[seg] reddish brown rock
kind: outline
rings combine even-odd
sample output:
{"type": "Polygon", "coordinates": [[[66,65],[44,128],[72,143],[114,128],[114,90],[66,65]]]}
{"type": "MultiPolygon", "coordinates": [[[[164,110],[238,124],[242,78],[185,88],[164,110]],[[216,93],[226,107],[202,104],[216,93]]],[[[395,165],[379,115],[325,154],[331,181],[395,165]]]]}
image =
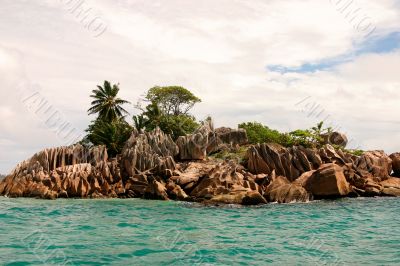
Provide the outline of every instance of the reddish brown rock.
{"type": "Polygon", "coordinates": [[[213,128],[212,121],[205,121],[194,133],[186,136],[180,136],[177,141],[177,144],[179,148],[179,158],[182,160],[204,160],[207,155],[207,148],[209,144],[209,136],[212,131],[213,133],[213,128]]]}
{"type": "Polygon", "coordinates": [[[313,196],[320,197],[340,197],[348,195],[351,191],[350,185],[345,178],[343,168],[335,164],[324,164],[316,171],[309,177],[305,183],[306,190],[310,192],[313,196]]]}
{"type": "MultiPolygon", "coordinates": [[[[320,155],[320,151],[312,149],[308,149],[298,146],[290,148],[285,148],[277,144],[266,143],[268,144],[260,144],[252,146],[248,149],[247,155],[248,159],[247,168],[254,174],[261,174],[261,173],[269,175],[274,171],[279,176],[283,176],[287,177],[289,181],[293,181],[305,172],[317,169],[320,165],[324,163],[320,155]]],[[[328,151],[326,151],[329,147],[323,150],[323,156],[329,161],[331,160],[330,155],[333,155],[328,151]]]]}
{"type": "Polygon", "coordinates": [[[209,134],[207,149],[207,154],[215,153],[216,152],[227,149],[231,149],[239,145],[243,145],[248,143],[248,139],[247,135],[246,130],[242,129],[233,129],[225,127],[220,127],[222,128],[218,128],[211,132],[209,134]]]}
{"type": "Polygon", "coordinates": [[[154,199],[165,200],[169,200],[166,187],[164,186],[166,185],[154,179],[151,181],[150,181],[148,186],[147,186],[145,191],[144,196],[146,199],[154,199]]]}
{"type": "Polygon", "coordinates": [[[285,177],[280,176],[276,177],[272,177],[271,182],[266,189],[265,194],[266,199],[270,202],[286,203],[299,202],[308,202],[311,197],[309,193],[301,186],[294,183],[290,183],[285,177]]]}
{"type": "Polygon", "coordinates": [[[173,158],[178,154],[178,148],[172,139],[170,135],[165,134],[158,128],[153,131],[140,133],[136,131],[133,132],[130,138],[125,145],[121,155],[122,169],[124,175],[131,177],[142,172],[150,170],[153,174],[157,174],[165,176],[170,176],[176,165],[173,158]]]}
{"type": "Polygon", "coordinates": [[[383,195],[400,197],[400,179],[398,178],[392,177],[388,179],[379,183],[383,187],[381,191],[383,195]]]}
{"type": "Polygon", "coordinates": [[[393,171],[394,176],[399,177],[400,177],[400,153],[394,153],[390,155],[390,159],[392,160],[392,165],[393,171]]]}
{"type": "Polygon", "coordinates": [[[266,204],[267,202],[266,200],[259,192],[255,191],[232,191],[232,192],[225,194],[220,194],[213,197],[211,199],[209,202],[218,203],[230,204],[247,205],[253,205],[266,204]]]}
{"type": "Polygon", "coordinates": [[[322,135],[322,136],[324,139],[326,144],[336,145],[337,146],[346,147],[348,143],[348,139],[346,135],[342,133],[338,132],[331,132],[333,133],[322,135]]]}
{"type": "Polygon", "coordinates": [[[174,181],[170,181],[167,185],[166,187],[169,198],[173,199],[174,200],[185,200],[189,197],[181,187],[173,182],[174,181]]]}
{"type": "Polygon", "coordinates": [[[375,177],[381,179],[379,180],[384,180],[388,178],[392,172],[392,160],[382,151],[369,151],[363,153],[357,160],[355,163],[355,166],[362,176],[364,176],[370,173],[375,177]]]}

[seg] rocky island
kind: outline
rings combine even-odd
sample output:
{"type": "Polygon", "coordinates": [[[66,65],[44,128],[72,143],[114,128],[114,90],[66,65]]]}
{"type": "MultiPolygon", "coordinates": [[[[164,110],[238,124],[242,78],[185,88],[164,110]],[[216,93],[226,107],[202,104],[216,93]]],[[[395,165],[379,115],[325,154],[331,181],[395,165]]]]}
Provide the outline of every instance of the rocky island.
{"type": "Polygon", "coordinates": [[[211,121],[203,123],[193,134],[179,137],[176,141],[158,128],[148,132],[133,130],[121,153],[109,159],[106,146],[87,147],[80,145],[47,149],[36,154],[31,158],[19,164],[0,184],[0,195],[11,197],[30,197],[47,199],[66,198],[135,198],[189,201],[208,203],[220,203],[249,205],[266,204],[270,202],[286,203],[297,202],[305,202],[315,199],[349,197],[400,196],[400,153],[394,153],[389,156],[382,151],[369,151],[356,155],[334,148],[335,140],[340,139],[340,143],[346,142],[346,137],[336,131],[326,138],[326,145],[320,148],[305,148],[301,146],[285,147],[275,143],[267,143],[248,145],[248,138],[245,129],[214,128],[211,121]],[[235,153],[240,150],[245,150],[244,160],[240,161],[233,159],[221,159],[212,155],[222,151],[235,153]]]}

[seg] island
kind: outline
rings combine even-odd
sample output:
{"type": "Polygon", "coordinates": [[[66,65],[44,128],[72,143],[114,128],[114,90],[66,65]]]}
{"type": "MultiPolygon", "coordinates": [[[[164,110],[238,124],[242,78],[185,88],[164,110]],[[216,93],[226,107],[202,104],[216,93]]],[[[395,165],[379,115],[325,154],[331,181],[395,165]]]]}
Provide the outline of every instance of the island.
{"type": "MultiPolygon", "coordinates": [[[[197,202],[208,204],[229,204],[256,205],[274,202],[281,203],[306,202],[316,199],[332,199],[346,197],[400,196],[400,153],[387,154],[383,151],[355,151],[345,149],[348,140],[344,134],[330,130],[322,131],[322,123],[311,130],[293,132],[289,134],[282,134],[262,126],[263,138],[258,123],[244,123],[238,128],[214,128],[212,118],[206,119],[187,134],[188,122],[191,128],[197,123],[187,112],[199,99],[182,87],[156,87],[151,89],[146,97],[151,101],[141,115],[134,117],[135,127],[128,127],[121,117],[124,110],[119,105],[127,102],[117,98],[119,87],[106,82],[93,92],[94,103],[89,113],[98,113],[98,117],[88,129],[88,138],[74,145],[46,149],[17,165],[13,171],[0,181],[0,195],[8,197],[29,197],[45,199],[70,198],[135,198],[197,202]],[[184,98],[187,105],[185,111],[172,107],[171,103],[184,98]],[[168,130],[175,121],[179,121],[177,129],[168,130]],[[113,141],[107,140],[100,133],[111,136],[113,141]],[[149,117],[156,114],[158,118],[149,117]]],[[[183,106],[181,101],[176,107],[183,106]]]]}

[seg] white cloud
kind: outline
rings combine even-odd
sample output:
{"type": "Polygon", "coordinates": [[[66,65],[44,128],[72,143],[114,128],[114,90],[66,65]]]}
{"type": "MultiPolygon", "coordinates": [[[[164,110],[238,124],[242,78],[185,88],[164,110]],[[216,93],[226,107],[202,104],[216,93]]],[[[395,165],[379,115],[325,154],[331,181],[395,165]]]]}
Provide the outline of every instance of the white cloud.
{"type": "MultiPolygon", "coordinates": [[[[388,151],[400,150],[400,144],[393,142],[400,127],[396,115],[400,110],[398,103],[400,78],[396,71],[400,66],[400,53],[364,55],[331,70],[308,73],[277,73],[266,70],[268,65],[281,65],[291,67],[351,53],[362,40],[362,34],[328,0],[248,1],[243,0],[197,1],[171,0],[167,2],[138,0],[134,1],[85,1],[86,5],[107,22],[107,32],[95,39],[65,8],[60,1],[30,1],[20,2],[4,0],[0,12],[1,37],[0,44],[0,76],[2,87],[0,91],[0,172],[10,170],[11,166],[24,159],[36,150],[59,144],[56,136],[24,108],[14,89],[20,80],[27,80],[41,85],[43,95],[82,131],[90,120],[85,114],[91,100],[88,96],[95,85],[105,79],[121,83],[121,96],[133,102],[146,90],[153,85],[179,84],[190,88],[204,100],[193,110],[200,119],[211,113],[219,125],[233,126],[242,121],[257,120],[282,130],[290,130],[300,127],[307,127],[317,122],[317,118],[308,118],[295,104],[309,95],[317,103],[352,137],[359,139],[364,149],[384,148],[388,151]]],[[[383,35],[398,29],[400,10],[394,1],[356,1],[363,13],[370,17],[377,29],[374,35],[383,35]]]]}

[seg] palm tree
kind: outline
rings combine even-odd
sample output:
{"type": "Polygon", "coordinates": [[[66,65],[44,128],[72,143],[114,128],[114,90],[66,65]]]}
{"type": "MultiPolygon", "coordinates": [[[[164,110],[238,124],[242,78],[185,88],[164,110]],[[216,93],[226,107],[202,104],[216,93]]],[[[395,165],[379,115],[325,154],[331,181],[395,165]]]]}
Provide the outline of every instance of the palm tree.
{"type": "Polygon", "coordinates": [[[134,126],[138,131],[140,131],[146,128],[146,126],[148,123],[149,122],[147,118],[142,114],[143,115],[135,115],[133,116],[134,126]]]}
{"type": "Polygon", "coordinates": [[[93,93],[90,97],[96,100],[91,102],[92,107],[88,111],[89,115],[98,113],[99,119],[110,122],[120,118],[124,116],[124,115],[129,113],[121,106],[124,104],[129,103],[129,102],[117,97],[118,93],[120,89],[118,84],[111,85],[109,81],[104,81],[103,87],[98,85],[96,89],[91,92],[93,93]]]}

